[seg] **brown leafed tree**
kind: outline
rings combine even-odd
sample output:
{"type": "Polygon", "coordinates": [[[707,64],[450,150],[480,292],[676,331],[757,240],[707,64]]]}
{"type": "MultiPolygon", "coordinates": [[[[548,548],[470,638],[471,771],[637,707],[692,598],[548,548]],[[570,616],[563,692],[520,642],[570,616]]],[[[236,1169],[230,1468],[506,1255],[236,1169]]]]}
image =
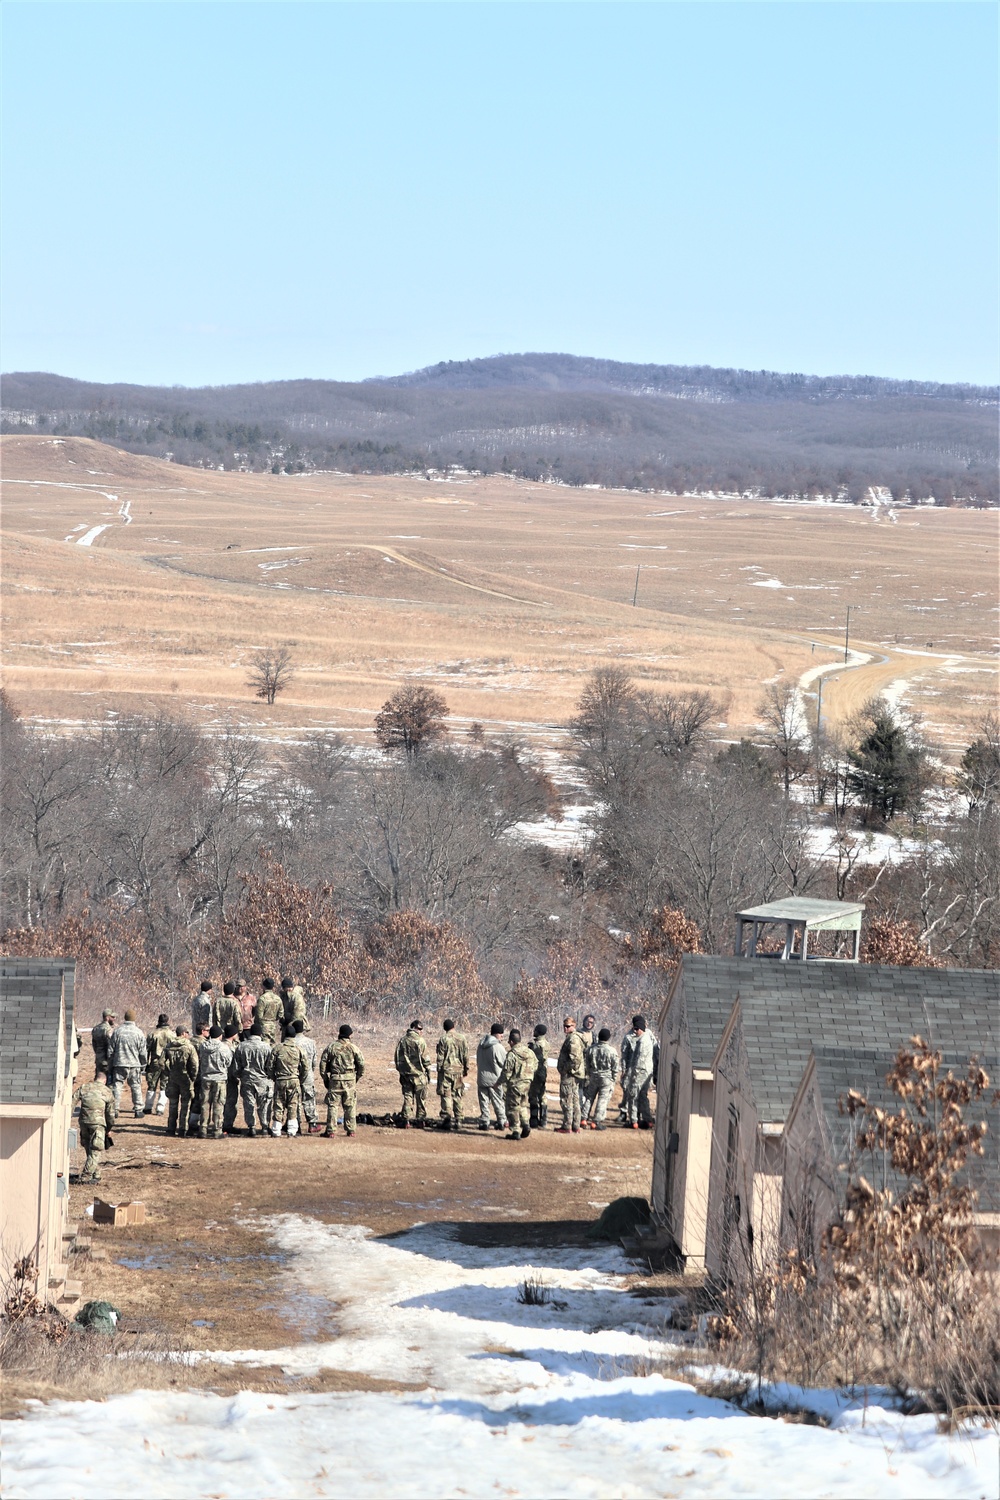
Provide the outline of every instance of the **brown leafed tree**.
{"type": "Polygon", "coordinates": [[[401,748],[410,760],[430,744],[444,736],[448,732],[443,720],[449,713],[448,705],[440,694],[427,686],[407,684],[397,689],[383,705],[375,720],[375,737],[380,748],[387,753],[401,748]]]}
{"type": "Polygon", "coordinates": [[[247,681],[256,696],[270,705],[274,704],[276,697],[288,687],[294,676],[291,652],[287,647],[274,648],[262,648],[251,655],[247,681]]]}
{"type": "Polygon", "coordinates": [[[868,924],[860,956],[863,963],[933,968],[940,967],[939,961],[931,955],[920,939],[918,930],[913,923],[880,916],[872,919],[868,924]]]}

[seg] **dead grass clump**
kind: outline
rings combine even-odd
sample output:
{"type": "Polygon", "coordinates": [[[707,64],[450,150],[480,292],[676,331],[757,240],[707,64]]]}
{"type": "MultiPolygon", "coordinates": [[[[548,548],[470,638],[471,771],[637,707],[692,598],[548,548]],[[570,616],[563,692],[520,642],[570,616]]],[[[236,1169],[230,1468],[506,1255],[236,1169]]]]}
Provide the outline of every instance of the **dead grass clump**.
{"type": "Polygon", "coordinates": [[[532,1306],[542,1306],[550,1304],[553,1300],[551,1290],[540,1276],[529,1276],[520,1283],[517,1295],[518,1304],[532,1306]]]}

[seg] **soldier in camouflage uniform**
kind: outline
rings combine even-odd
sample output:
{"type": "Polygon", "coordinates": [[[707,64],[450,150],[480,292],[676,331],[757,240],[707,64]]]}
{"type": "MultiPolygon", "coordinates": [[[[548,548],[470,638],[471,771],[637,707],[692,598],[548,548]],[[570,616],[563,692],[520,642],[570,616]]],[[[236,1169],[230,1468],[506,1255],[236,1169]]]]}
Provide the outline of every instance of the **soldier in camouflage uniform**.
{"type": "Polygon", "coordinates": [[[117,1112],[123,1086],[127,1085],[131,1093],[135,1118],[142,1119],[144,1110],[144,1099],[142,1089],[143,1076],[147,1063],[146,1036],[135,1022],[134,1011],[126,1010],[122,1024],[115,1028],[110,1041],[111,1085],[117,1112]]]}
{"type": "Polygon", "coordinates": [[[234,1131],[240,1094],[239,1080],[233,1062],[236,1050],[240,1040],[239,1029],[235,1023],[230,1022],[223,1030],[223,1040],[230,1052],[230,1062],[227,1076],[222,1124],[222,1133],[226,1137],[234,1131]]]}
{"type": "Polygon", "coordinates": [[[305,1023],[300,1017],[291,1024],[290,1038],[296,1044],[306,1060],[307,1070],[302,1086],[301,1107],[309,1134],[319,1134],[321,1129],[317,1117],[315,1074],[317,1051],[315,1043],[311,1037],[305,1034],[305,1023]]]}
{"type": "Polygon", "coordinates": [[[556,1133],[580,1133],[580,1083],[585,1077],[585,1057],[583,1044],[576,1030],[574,1017],[566,1017],[564,1021],[564,1040],[557,1059],[557,1067],[560,1078],[560,1102],[564,1120],[556,1133]]]}
{"type": "Polygon", "coordinates": [[[101,1071],[110,1077],[110,1040],[117,1023],[117,1014],[111,1010],[102,1010],[102,1021],[92,1028],[91,1039],[94,1052],[95,1072],[101,1071]]]}
{"type": "Polygon", "coordinates": [[[547,1080],[547,1027],[543,1023],[535,1026],[532,1041],[527,1044],[536,1058],[536,1068],[529,1090],[530,1128],[545,1129],[547,1125],[547,1106],[545,1099],[547,1080]]]}
{"type": "Polygon", "coordinates": [[[180,1023],[176,1029],[176,1036],[167,1049],[166,1060],[166,1091],[169,1104],[167,1135],[185,1136],[188,1132],[190,1111],[199,1071],[199,1053],[191,1039],[187,1026],[180,1023]]]}
{"type": "Polygon", "coordinates": [[[213,1019],[214,1007],[212,982],[206,980],[201,983],[200,990],[193,998],[191,1008],[192,1012],[191,1027],[192,1034],[196,1035],[202,1026],[211,1026],[213,1019]]]}
{"type": "Polygon", "coordinates": [[[587,1048],[585,1058],[587,1072],[586,1089],[586,1104],[582,1121],[593,1129],[606,1130],[605,1119],[608,1104],[619,1070],[619,1054],[610,1042],[611,1031],[605,1027],[600,1030],[597,1041],[587,1048]]]}
{"type": "Polygon", "coordinates": [[[116,1110],[112,1091],[107,1087],[106,1074],[103,1069],[99,1069],[93,1081],[82,1086],[78,1092],[80,1108],[80,1133],[81,1145],[87,1154],[85,1164],[79,1179],[81,1183],[95,1183],[100,1181],[99,1159],[110,1143],[110,1130],[116,1119],[116,1110]]]}
{"type": "Polygon", "coordinates": [[[469,1070],[468,1042],[465,1036],[455,1030],[455,1022],[447,1018],[443,1023],[443,1034],[436,1046],[437,1090],[440,1100],[440,1114],[444,1129],[461,1129],[463,1116],[462,1103],[465,1087],[464,1080],[469,1070]]]}
{"type": "Polygon", "coordinates": [[[279,1137],[287,1119],[287,1134],[290,1138],[298,1134],[298,1111],[301,1098],[301,1090],[306,1077],[307,1065],[305,1056],[291,1037],[272,1049],[269,1066],[274,1085],[274,1092],[270,1127],[272,1136],[279,1137]]]}
{"type": "Polygon", "coordinates": [[[264,1133],[269,1126],[271,1090],[272,1086],[269,1072],[272,1046],[263,1035],[260,1023],[255,1022],[248,1035],[244,1036],[235,1049],[232,1067],[241,1091],[245,1119],[249,1136],[254,1137],[264,1133]]]}
{"type": "Polygon", "coordinates": [[[229,1069],[232,1059],[232,1050],[222,1037],[221,1028],[215,1025],[210,1028],[209,1038],[200,1046],[199,1087],[199,1112],[198,1135],[203,1140],[210,1134],[213,1138],[221,1138],[225,1095],[229,1069]]]}
{"type": "Polygon", "coordinates": [[[158,1019],[157,1026],[146,1038],[147,1054],[146,1078],[147,1090],[144,1113],[151,1114],[155,1110],[159,1115],[166,1111],[165,1083],[166,1079],[166,1052],[175,1034],[169,1023],[169,1017],[162,1012],[158,1019]]]}
{"type": "Polygon", "coordinates": [[[223,988],[223,995],[215,1000],[213,1007],[213,1021],[225,1036],[228,1026],[233,1025],[238,1032],[242,1024],[242,1013],[239,1003],[235,998],[235,984],[227,980],[223,988]]]}
{"type": "Polygon", "coordinates": [[[340,1026],[337,1041],[327,1045],[320,1060],[320,1075],[327,1089],[327,1116],[324,1137],[334,1136],[338,1110],[342,1107],[345,1132],[348,1137],[354,1136],[356,1125],[357,1084],[363,1075],[365,1066],[362,1052],[351,1042],[352,1028],[346,1024],[340,1026]]]}
{"type": "Polygon", "coordinates": [[[268,978],[263,981],[262,993],[256,1003],[255,1012],[256,1020],[260,1023],[263,1035],[274,1046],[279,1040],[278,1032],[279,1022],[282,1018],[284,1009],[282,1000],[275,990],[273,980],[268,978]]]}
{"type": "Polygon", "coordinates": [[[403,1099],[402,1106],[403,1128],[409,1129],[412,1114],[421,1125],[426,1119],[426,1091],[430,1078],[430,1061],[426,1045],[422,1037],[422,1022],[414,1019],[395,1049],[394,1065],[399,1075],[403,1099]]]}
{"type": "Polygon", "coordinates": [[[310,1031],[303,988],[290,977],[286,977],[281,980],[282,990],[284,1033],[286,1037],[290,1035],[292,1027],[297,1020],[303,1020],[303,1031],[310,1031]]]}
{"type": "Polygon", "coordinates": [[[537,1066],[537,1057],[528,1045],[522,1042],[520,1030],[514,1029],[509,1032],[509,1045],[501,1076],[505,1094],[505,1111],[511,1130],[506,1139],[511,1140],[526,1139],[530,1134],[529,1091],[537,1066]]]}
{"type": "MultiPolygon", "coordinates": [[[[596,1021],[594,1016],[589,1013],[583,1016],[581,1025],[577,1032],[583,1044],[585,1059],[587,1051],[594,1043],[596,1030],[596,1021]]],[[[581,1119],[586,1119],[588,1103],[587,1083],[586,1078],[580,1083],[580,1101],[581,1119]]]]}

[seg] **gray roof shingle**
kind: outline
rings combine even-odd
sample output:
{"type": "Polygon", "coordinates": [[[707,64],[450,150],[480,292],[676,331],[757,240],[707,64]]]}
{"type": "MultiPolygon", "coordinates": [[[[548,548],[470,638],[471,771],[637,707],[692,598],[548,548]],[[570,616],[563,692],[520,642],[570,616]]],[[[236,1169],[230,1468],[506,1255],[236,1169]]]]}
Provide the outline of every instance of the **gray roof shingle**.
{"type": "Polygon", "coordinates": [[[15,1104],[53,1104],[58,1090],[57,1069],[61,1021],[64,1041],[64,1076],[70,1072],[73,1045],[75,960],[4,958],[0,962],[0,1102],[15,1104]]]}

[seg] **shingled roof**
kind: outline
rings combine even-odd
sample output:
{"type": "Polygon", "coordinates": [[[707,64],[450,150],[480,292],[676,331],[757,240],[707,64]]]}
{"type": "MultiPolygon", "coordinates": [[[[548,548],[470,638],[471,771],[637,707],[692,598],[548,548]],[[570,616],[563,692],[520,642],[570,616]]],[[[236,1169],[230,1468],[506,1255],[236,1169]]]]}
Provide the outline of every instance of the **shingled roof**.
{"type": "MultiPolygon", "coordinates": [[[[895,1059],[895,1054],[860,1049],[817,1047],[814,1051],[816,1081],[835,1161],[845,1161],[849,1155],[852,1129],[850,1118],[840,1112],[839,1101],[852,1089],[864,1095],[870,1104],[895,1111],[902,1102],[885,1081],[895,1059]]],[[[985,1121],[988,1127],[983,1143],[983,1155],[969,1155],[963,1177],[977,1192],[981,1211],[1000,1212],[1000,1111],[981,1102],[962,1111],[969,1121],[985,1121]]],[[[942,1051],[943,1068],[962,1078],[968,1068],[969,1054],[960,1055],[942,1051]]],[[[991,1080],[988,1100],[1000,1074],[1000,1063],[996,1055],[980,1053],[979,1061],[991,1080]]],[[[905,1185],[889,1167],[884,1184],[898,1193],[905,1185]]]]}
{"type": "Polygon", "coordinates": [[[6,958],[0,960],[0,1103],[50,1105],[55,1102],[59,1084],[58,1072],[60,1029],[63,1042],[63,1077],[70,1073],[73,1051],[75,964],[74,960],[6,958]]]}
{"type": "Polygon", "coordinates": [[[699,1050],[705,1055],[704,1043],[713,1032],[716,1049],[725,1023],[718,1024],[721,1003],[728,997],[729,1009],[740,999],[743,1036],[759,1118],[763,1123],[784,1121],[813,1048],[826,1046],[894,1053],[915,1032],[950,1054],[963,1058],[1000,1052],[1000,975],[997,971],[924,969],[883,965],[820,963],[812,964],[687,955],[681,960],[694,1066],[704,1066],[695,1055],[695,1027],[699,1029],[699,1050]]]}

